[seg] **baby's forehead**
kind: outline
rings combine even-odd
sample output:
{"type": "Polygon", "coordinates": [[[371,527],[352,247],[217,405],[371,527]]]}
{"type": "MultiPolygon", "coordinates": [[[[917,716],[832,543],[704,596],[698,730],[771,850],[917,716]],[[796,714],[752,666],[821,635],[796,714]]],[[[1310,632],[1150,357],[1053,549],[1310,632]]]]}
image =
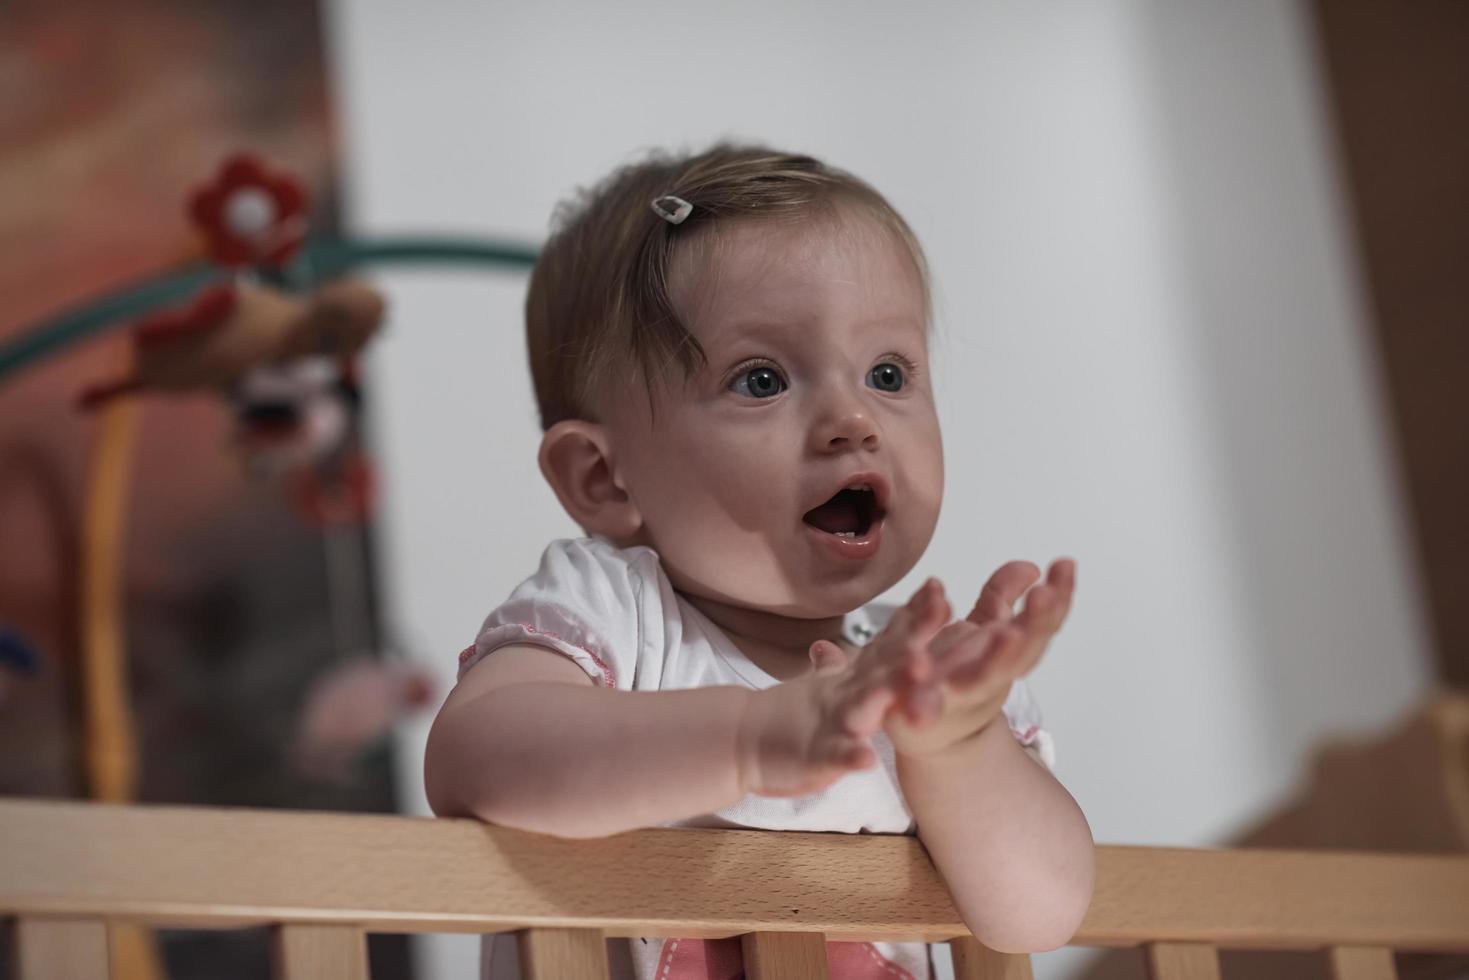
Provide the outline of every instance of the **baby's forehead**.
{"type": "Polygon", "coordinates": [[[866,208],[852,205],[829,204],[804,212],[771,217],[741,216],[713,220],[674,251],[671,271],[703,278],[734,266],[754,272],[783,266],[793,260],[807,260],[824,254],[861,252],[888,253],[913,259],[900,235],[866,208]]]}
{"type": "Polygon", "coordinates": [[[923,276],[905,241],[874,218],[859,214],[820,214],[780,220],[739,219],[708,230],[675,256],[670,266],[669,296],[680,319],[703,342],[754,331],[789,329],[828,314],[859,320],[870,330],[926,329],[927,305],[923,276]]]}

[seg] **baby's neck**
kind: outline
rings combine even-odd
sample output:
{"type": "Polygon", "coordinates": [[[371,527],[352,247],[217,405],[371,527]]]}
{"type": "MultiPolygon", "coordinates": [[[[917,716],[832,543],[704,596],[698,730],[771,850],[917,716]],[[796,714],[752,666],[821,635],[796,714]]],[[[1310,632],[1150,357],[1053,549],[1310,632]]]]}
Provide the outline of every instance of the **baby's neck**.
{"type": "Polygon", "coordinates": [[[809,648],[817,639],[825,639],[848,647],[842,636],[843,616],[818,619],[797,619],[731,605],[696,595],[681,593],[682,597],[728,635],[740,650],[757,666],[778,680],[785,681],[801,676],[810,671],[809,648]]]}

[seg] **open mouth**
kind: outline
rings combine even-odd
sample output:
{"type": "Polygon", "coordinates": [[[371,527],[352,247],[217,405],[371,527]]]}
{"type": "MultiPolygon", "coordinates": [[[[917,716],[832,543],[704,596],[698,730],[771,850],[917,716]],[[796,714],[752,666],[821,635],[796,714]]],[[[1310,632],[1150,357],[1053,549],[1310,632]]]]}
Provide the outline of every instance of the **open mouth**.
{"type": "Polygon", "coordinates": [[[805,523],[821,531],[841,538],[856,539],[865,537],[871,529],[884,515],[873,489],[869,484],[859,484],[840,490],[827,501],[807,512],[802,518],[805,523]]]}

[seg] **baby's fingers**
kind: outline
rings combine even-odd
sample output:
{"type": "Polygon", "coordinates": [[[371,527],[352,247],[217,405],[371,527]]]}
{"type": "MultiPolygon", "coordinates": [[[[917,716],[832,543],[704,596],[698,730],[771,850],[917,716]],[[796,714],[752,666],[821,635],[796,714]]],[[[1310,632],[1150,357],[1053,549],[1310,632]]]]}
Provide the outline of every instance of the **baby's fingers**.
{"type": "Polygon", "coordinates": [[[906,698],[904,714],[908,723],[915,728],[920,728],[939,715],[943,709],[944,701],[940,688],[936,682],[930,682],[915,687],[906,698]]]}
{"type": "Polygon", "coordinates": [[[978,652],[993,629],[989,626],[978,626],[971,622],[962,620],[949,624],[939,631],[927,647],[927,656],[932,666],[929,676],[916,679],[902,687],[901,706],[906,720],[915,727],[920,727],[943,710],[944,702],[941,685],[958,662],[969,658],[965,651],[978,652]]]}
{"type": "Polygon", "coordinates": [[[818,640],[813,643],[808,652],[814,669],[818,672],[833,672],[843,670],[849,665],[850,659],[840,646],[828,640],[818,640]]]}
{"type": "Polygon", "coordinates": [[[1045,583],[1031,590],[1026,597],[1026,607],[1016,619],[1030,627],[1053,634],[1059,629],[1069,611],[1075,587],[1075,562],[1068,559],[1060,559],[1053,563],[1045,583]]]}
{"type": "Polygon", "coordinates": [[[1069,610],[1074,590],[1075,564],[1068,560],[1060,560],[1053,564],[1046,583],[1035,587],[1027,594],[1025,607],[1013,622],[1024,630],[1025,640],[1021,656],[1020,674],[1028,672],[1039,660],[1050,640],[1059,629],[1069,610]]]}
{"type": "Polygon", "coordinates": [[[827,764],[846,771],[866,769],[876,764],[876,753],[866,739],[839,738],[831,740],[823,761],[827,764]]]}
{"type": "Polygon", "coordinates": [[[910,602],[913,612],[913,621],[908,633],[910,639],[925,644],[950,618],[951,608],[946,598],[942,584],[936,579],[930,578],[920,588],[910,602]]]}
{"type": "Polygon", "coordinates": [[[842,733],[858,736],[866,736],[878,730],[888,709],[896,698],[896,694],[891,685],[872,685],[874,686],[851,689],[845,696],[836,711],[837,726],[842,733]]]}
{"type": "Polygon", "coordinates": [[[908,603],[897,611],[879,637],[869,645],[869,653],[861,661],[867,683],[895,683],[909,685],[923,681],[931,674],[931,662],[927,650],[928,644],[948,620],[951,610],[940,583],[935,579],[929,579],[917,590],[908,603]]]}
{"type": "Polygon", "coordinates": [[[1013,618],[1013,607],[1016,600],[1041,577],[1041,570],[1029,561],[1011,561],[1000,567],[984,585],[976,602],[967,619],[975,624],[998,623],[1007,622],[1013,618]]]}
{"type": "Polygon", "coordinates": [[[930,578],[915,592],[907,603],[896,611],[874,644],[902,643],[911,641],[923,644],[948,621],[950,610],[942,585],[937,579],[930,578]]]}
{"type": "Polygon", "coordinates": [[[958,651],[945,664],[944,679],[956,688],[965,691],[967,697],[989,685],[1003,680],[1008,681],[1020,673],[1018,669],[1025,647],[1026,631],[1014,625],[1007,625],[984,635],[979,643],[958,651]]]}

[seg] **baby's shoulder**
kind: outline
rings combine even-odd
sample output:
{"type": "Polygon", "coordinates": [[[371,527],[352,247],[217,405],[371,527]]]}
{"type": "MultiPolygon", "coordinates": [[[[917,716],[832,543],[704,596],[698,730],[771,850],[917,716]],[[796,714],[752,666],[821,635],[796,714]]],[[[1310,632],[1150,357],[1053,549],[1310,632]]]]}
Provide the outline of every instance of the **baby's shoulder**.
{"type": "Polygon", "coordinates": [[[548,647],[572,658],[605,687],[632,687],[661,640],[662,632],[656,626],[665,615],[661,572],[656,553],[645,547],[619,548],[604,539],[590,537],[552,541],[544,550],[538,569],[514,588],[509,597],[486,616],[474,644],[461,654],[460,676],[477,661],[502,646],[526,643],[548,647]]]}
{"type": "Polygon", "coordinates": [[[590,591],[620,593],[626,590],[640,592],[650,584],[656,585],[660,572],[659,560],[656,552],[645,546],[621,548],[599,537],[561,539],[551,542],[543,552],[539,568],[522,586],[542,591],[550,589],[578,594],[590,591]]]}

